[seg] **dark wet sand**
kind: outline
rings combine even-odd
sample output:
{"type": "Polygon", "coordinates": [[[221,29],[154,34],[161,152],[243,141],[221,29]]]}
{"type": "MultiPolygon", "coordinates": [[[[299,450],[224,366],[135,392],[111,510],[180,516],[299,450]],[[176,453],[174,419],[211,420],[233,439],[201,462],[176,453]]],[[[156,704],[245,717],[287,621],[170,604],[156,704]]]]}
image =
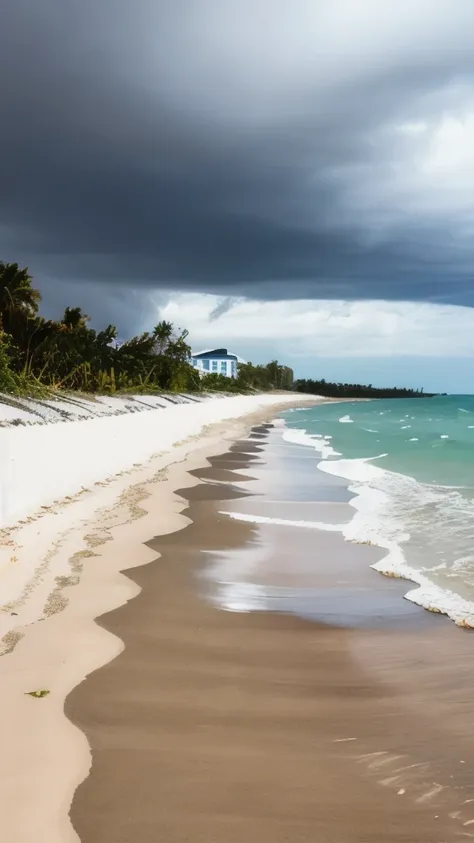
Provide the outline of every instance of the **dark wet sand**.
{"type": "MultiPolygon", "coordinates": [[[[67,699],[66,714],[85,732],[92,748],[92,772],[76,793],[71,810],[72,822],[83,843],[280,843],[374,843],[397,841],[428,843],[466,839],[474,812],[466,801],[472,794],[472,748],[424,717],[422,708],[411,705],[374,671],[366,668],[362,655],[371,641],[380,658],[377,633],[332,627],[274,613],[235,614],[221,611],[200,596],[196,576],[207,559],[201,549],[236,549],[255,537],[255,527],[217,515],[221,502],[242,496],[242,489],[225,484],[234,470],[251,473],[252,456],[259,460],[260,452],[245,454],[249,442],[243,442],[201,471],[193,472],[206,482],[181,493],[189,502],[190,526],[176,533],[156,538],[149,544],[163,555],[156,562],[127,574],[143,588],[133,601],[100,619],[100,623],[125,641],[124,653],[83,682],[67,699]]],[[[423,635],[443,635],[444,625],[434,628],[430,618],[423,635]]],[[[397,634],[387,629],[393,652],[397,634]]],[[[253,437],[265,437],[266,426],[253,437]]]]}

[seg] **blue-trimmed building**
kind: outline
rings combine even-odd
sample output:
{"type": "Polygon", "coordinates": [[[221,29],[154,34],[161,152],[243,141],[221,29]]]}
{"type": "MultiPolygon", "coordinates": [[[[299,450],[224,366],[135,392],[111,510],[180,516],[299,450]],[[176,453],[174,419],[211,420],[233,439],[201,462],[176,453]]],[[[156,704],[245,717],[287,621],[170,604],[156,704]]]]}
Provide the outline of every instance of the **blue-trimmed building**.
{"type": "Polygon", "coordinates": [[[242,358],[235,354],[231,353],[225,348],[217,348],[215,349],[208,349],[198,352],[193,352],[191,356],[192,364],[202,375],[212,373],[219,374],[233,378],[237,377],[237,364],[246,362],[242,358]]]}

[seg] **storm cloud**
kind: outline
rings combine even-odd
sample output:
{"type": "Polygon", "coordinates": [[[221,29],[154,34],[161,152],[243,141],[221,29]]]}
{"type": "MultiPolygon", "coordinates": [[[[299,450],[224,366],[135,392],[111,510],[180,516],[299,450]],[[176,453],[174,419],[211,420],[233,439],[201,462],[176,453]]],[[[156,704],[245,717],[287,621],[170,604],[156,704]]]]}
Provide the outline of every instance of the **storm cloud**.
{"type": "Polygon", "coordinates": [[[243,296],[261,299],[399,299],[474,305],[474,2],[468,0],[399,0],[395,5],[373,0],[100,0],[2,0],[1,9],[0,257],[27,263],[45,292],[47,308],[75,297],[95,312],[112,314],[121,326],[144,322],[149,293],[204,292],[226,297],[243,296]]]}

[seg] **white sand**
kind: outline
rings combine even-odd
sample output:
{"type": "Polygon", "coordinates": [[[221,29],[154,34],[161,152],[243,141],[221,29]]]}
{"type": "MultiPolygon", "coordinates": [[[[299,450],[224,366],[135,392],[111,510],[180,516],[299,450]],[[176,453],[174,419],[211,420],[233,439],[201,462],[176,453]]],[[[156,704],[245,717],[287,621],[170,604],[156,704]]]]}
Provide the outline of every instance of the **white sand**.
{"type": "Polygon", "coordinates": [[[27,522],[2,531],[0,585],[3,605],[0,618],[4,647],[14,649],[0,658],[1,696],[0,810],[2,838],[10,843],[66,843],[78,840],[67,816],[74,790],[88,772],[91,757],[85,736],[64,717],[64,697],[89,673],[121,652],[121,641],[92,622],[95,617],[118,606],[136,594],[136,586],[119,570],[148,562],[157,556],[142,543],[153,536],[179,529],[186,521],[179,513],[186,504],[172,493],[173,489],[197,482],[186,471],[204,462],[206,456],[223,450],[223,442],[240,435],[244,423],[266,416],[288,404],[308,403],[308,396],[268,395],[216,399],[196,404],[64,424],[0,429],[1,488],[7,524],[18,511],[30,518],[27,522]],[[80,491],[72,501],[58,503],[38,516],[37,507],[80,491]],[[29,690],[47,689],[51,693],[41,700],[27,695],[29,690]],[[111,479],[110,475],[126,470],[130,472],[111,479]],[[92,489],[80,492],[81,487],[95,483],[92,489]],[[134,467],[134,463],[147,461],[145,465],[134,467]]]}
{"type": "MultiPolygon", "coordinates": [[[[228,397],[205,400],[199,403],[183,404],[156,409],[144,406],[144,411],[131,411],[115,415],[28,426],[10,426],[0,429],[0,528],[13,524],[37,511],[42,506],[47,506],[145,461],[158,452],[167,452],[179,442],[200,433],[206,425],[237,417],[277,402],[284,403],[286,397],[270,395],[228,397]]],[[[301,395],[292,401],[303,400],[301,395]]]]}
{"type": "MultiPolygon", "coordinates": [[[[110,507],[132,481],[130,477],[120,482],[116,475],[133,470],[157,454],[168,455],[168,462],[172,461],[177,444],[202,433],[206,426],[239,417],[262,408],[291,403],[308,402],[307,396],[273,395],[225,397],[161,408],[144,406],[144,411],[123,413],[103,417],[29,426],[10,426],[0,429],[0,605],[16,612],[25,589],[40,591],[42,605],[54,586],[54,577],[70,574],[59,561],[54,545],[64,545],[71,528],[90,517],[99,507],[110,507]],[[95,484],[107,482],[116,477],[110,488],[103,490],[95,484]],[[46,569],[38,577],[38,568],[42,565],[46,569]],[[48,565],[42,564],[48,555],[48,565]]],[[[0,615],[0,639],[16,624],[14,615],[0,615]]],[[[21,620],[30,623],[34,618],[30,611],[21,620]]],[[[151,397],[152,405],[158,399],[151,397]]]]}

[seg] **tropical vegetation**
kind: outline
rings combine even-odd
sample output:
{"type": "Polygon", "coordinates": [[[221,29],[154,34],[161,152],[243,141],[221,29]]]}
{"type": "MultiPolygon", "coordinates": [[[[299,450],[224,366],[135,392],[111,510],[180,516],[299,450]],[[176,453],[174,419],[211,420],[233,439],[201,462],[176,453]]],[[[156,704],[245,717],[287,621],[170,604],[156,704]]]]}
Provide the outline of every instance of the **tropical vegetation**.
{"type": "Polygon", "coordinates": [[[48,319],[40,314],[41,294],[33,285],[33,279],[27,268],[19,268],[18,264],[0,262],[0,392],[37,394],[54,390],[63,390],[96,393],[175,391],[211,391],[240,392],[292,388],[293,371],[274,360],[265,366],[246,363],[239,366],[237,379],[230,379],[218,374],[207,374],[202,379],[191,363],[191,348],[188,342],[188,330],[177,329],[171,322],[161,321],[152,330],[133,337],[122,343],[117,341],[117,328],[111,324],[98,331],[90,325],[90,317],[78,307],[67,307],[59,320],[48,319]]]}
{"type": "Polygon", "coordinates": [[[358,384],[330,383],[323,380],[293,380],[293,370],[275,360],[265,365],[239,364],[237,378],[231,379],[216,373],[201,375],[191,364],[191,348],[188,342],[188,330],[177,329],[171,322],[161,321],[152,330],[133,337],[122,343],[117,341],[117,328],[111,324],[98,331],[90,325],[90,317],[79,307],[67,307],[59,320],[48,319],[40,313],[41,294],[27,268],[20,268],[17,263],[0,262],[0,392],[38,394],[61,390],[97,393],[174,391],[181,392],[202,391],[245,392],[294,389],[304,393],[343,398],[384,398],[425,397],[424,391],[396,387],[384,389],[358,384]]]}

